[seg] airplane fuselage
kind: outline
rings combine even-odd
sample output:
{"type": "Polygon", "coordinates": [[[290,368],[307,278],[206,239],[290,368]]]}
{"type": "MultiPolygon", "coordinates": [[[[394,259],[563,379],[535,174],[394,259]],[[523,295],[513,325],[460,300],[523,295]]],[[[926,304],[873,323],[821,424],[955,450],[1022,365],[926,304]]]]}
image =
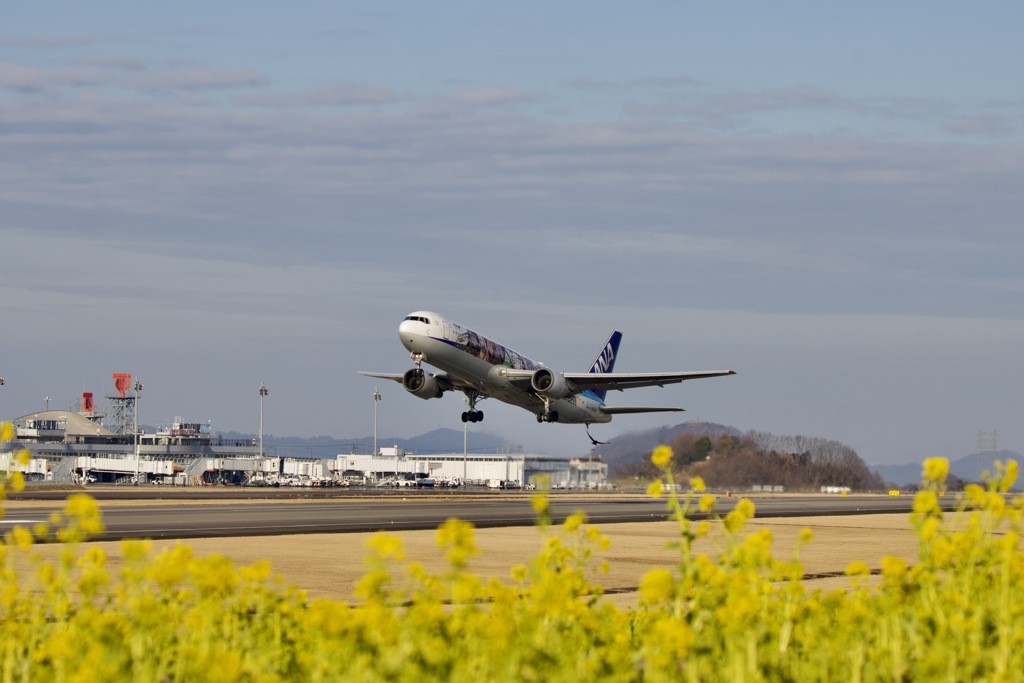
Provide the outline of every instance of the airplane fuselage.
{"type": "Polygon", "coordinates": [[[457,323],[432,312],[420,311],[411,314],[400,324],[399,333],[401,342],[415,360],[427,363],[473,386],[481,395],[493,397],[541,416],[556,410],[559,423],[588,424],[610,422],[611,416],[601,411],[603,403],[584,392],[549,401],[547,406],[542,398],[511,383],[508,378],[508,370],[535,371],[544,368],[543,364],[534,361],[457,323]]]}

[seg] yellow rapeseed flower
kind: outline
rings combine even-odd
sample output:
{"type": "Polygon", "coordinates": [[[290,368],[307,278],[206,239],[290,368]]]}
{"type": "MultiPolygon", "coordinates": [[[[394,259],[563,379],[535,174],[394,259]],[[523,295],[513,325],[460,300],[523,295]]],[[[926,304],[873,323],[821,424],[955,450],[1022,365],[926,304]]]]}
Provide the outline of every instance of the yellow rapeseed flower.
{"type": "Polygon", "coordinates": [[[660,480],[656,480],[649,485],[646,492],[647,495],[654,498],[658,498],[662,496],[665,492],[665,488],[663,484],[660,480]]]}
{"type": "Polygon", "coordinates": [[[700,493],[706,491],[706,484],[702,477],[697,476],[690,479],[690,483],[691,487],[697,492],[700,493]]]}
{"type": "Polygon", "coordinates": [[[881,561],[883,575],[890,577],[902,577],[907,572],[907,561],[902,558],[890,556],[884,556],[881,561]]]}
{"type": "Polygon", "coordinates": [[[644,604],[652,605],[667,601],[674,594],[675,579],[671,571],[662,567],[648,571],[642,578],[640,586],[641,599],[644,604]]]}
{"type": "Polygon", "coordinates": [[[671,460],[673,454],[671,449],[667,446],[660,446],[655,448],[652,454],[651,460],[656,467],[663,468],[667,466],[671,460]]]}
{"type": "Polygon", "coordinates": [[[84,494],[75,494],[68,497],[63,515],[76,523],[79,529],[86,534],[97,534],[103,531],[101,511],[96,501],[91,496],[84,494]]]}
{"type": "Polygon", "coordinates": [[[1014,460],[1010,460],[1004,465],[998,463],[999,466],[997,471],[1001,471],[1001,476],[995,481],[997,490],[1004,493],[1010,490],[1017,479],[1018,473],[1018,463],[1014,460]]]}
{"type": "Polygon", "coordinates": [[[923,464],[923,479],[927,482],[931,482],[937,484],[944,482],[948,475],[949,469],[949,464],[947,458],[937,457],[926,459],[923,464]]]}
{"type": "Polygon", "coordinates": [[[14,437],[14,432],[12,423],[8,422],[0,424],[0,442],[9,442],[13,441],[14,437]]]}
{"type": "Polygon", "coordinates": [[[32,546],[34,541],[32,534],[28,529],[20,526],[16,526],[9,532],[10,544],[22,550],[26,550],[32,546]]]}
{"type": "Polygon", "coordinates": [[[847,566],[844,572],[846,576],[866,576],[870,575],[870,569],[866,563],[862,561],[854,561],[847,566]]]}
{"type": "Polygon", "coordinates": [[[573,533],[580,529],[580,528],[586,520],[586,515],[582,512],[575,512],[567,518],[564,523],[564,528],[566,532],[573,533]]]}
{"type": "Polygon", "coordinates": [[[545,515],[549,510],[549,502],[547,496],[543,494],[536,494],[531,497],[531,505],[536,515],[545,515]]]}
{"type": "Polygon", "coordinates": [[[713,508],[716,500],[714,495],[707,494],[701,497],[699,501],[698,508],[701,512],[707,513],[713,508]]]}
{"type": "Polygon", "coordinates": [[[403,545],[401,538],[396,535],[385,532],[380,532],[371,537],[367,542],[367,546],[378,554],[381,558],[397,561],[401,561],[405,559],[403,545]]]}
{"type": "Polygon", "coordinates": [[[915,497],[913,508],[914,513],[926,515],[933,514],[941,512],[938,502],[937,494],[931,490],[922,490],[917,493],[915,497]]]}

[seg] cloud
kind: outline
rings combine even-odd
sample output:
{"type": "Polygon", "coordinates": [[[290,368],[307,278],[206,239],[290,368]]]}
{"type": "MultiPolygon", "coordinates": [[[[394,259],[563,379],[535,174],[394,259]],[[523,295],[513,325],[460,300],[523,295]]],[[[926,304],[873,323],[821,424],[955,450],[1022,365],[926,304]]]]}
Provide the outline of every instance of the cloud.
{"type": "Polygon", "coordinates": [[[147,69],[146,63],[141,59],[129,56],[108,55],[106,56],[83,56],[75,60],[79,63],[91,67],[116,71],[131,72],[143,71],[147,69]]]}
{"type": "Polygon", "coordinates": [[[482,107],[504,106],[511,104],[520,104],[534,101],[534,97],[525,91],[513,88],[491,87],[490,88],[466,89],[446,94],[438,98],[444,102],[449,102],[459,106],[482,107]]]}
{"type": "Polygon", "coordinates": [[[195,91],[261,87],[267,85],[268,81],[264,75],[249,69],[193,68],[152,74],[138,83],[146,90],[178,90],[195,91]]]}
{"type": "Polygon", "coordinates": [[[104,81],[103,76],[94,69],[84,68],[56,69],[47,69],[32,67],[26,67],[8,62],[0,63],[0,88],[4,88],[29,92],[50,88],[69,87],[81,87],[97,85],[104,81]]]}
{"type": "Polygon", "coordinates": [[[0,47],[4,47],[29,50],[51,50],[72,47],[82,47],[107,42],[109,39],[96,36],[82,35],[74,36],[31,36],[11,38],[0,38],[0,47]]]}
{"type": "Polygon", "coordinates": [[[371,105],[382,105],[400,102],[405,99],[385,89],[365,84],[341,84],[337,85],[320,87],[296,93],[268,93],[257,95],[240,96],[235,99],[236,103],[242,106],[256,106],[277,108],[344,107],[371,105]]]}
{"type": "Polygon", "coordinates": [[[1013,136],[1017,130],[1014,120],[1004,114],[986,113],[979,113],[972,116],[966,116],[943,126],[943,130],[954,135],[963,136],[973,136],[993,138],[1005,138],[1013,136]]]}
{"type": "Polygon", "coordinates": [[[602,79],[591,77],[581,77],[567,80],[563,83],[568,88],[584,90],[625,90],[649,87],[671,89],[701,85],[701,80],[685,75],[676,75],[672,76],[641,78],[620,80],[602,79]]]}

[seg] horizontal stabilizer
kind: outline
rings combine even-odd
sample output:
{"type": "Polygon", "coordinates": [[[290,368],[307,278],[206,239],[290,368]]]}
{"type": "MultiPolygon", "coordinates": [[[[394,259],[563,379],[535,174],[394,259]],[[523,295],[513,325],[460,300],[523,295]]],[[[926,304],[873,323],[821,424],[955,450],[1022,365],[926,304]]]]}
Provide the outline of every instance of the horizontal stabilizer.
{"type": "Polygon", "coordinates": [[[655,413],[653,412],[685,412],[685,410],[680,408],[650,407],[612,407],[604,406],[600,408],[601,412],[609,415],[622,414],[655,413]]]}

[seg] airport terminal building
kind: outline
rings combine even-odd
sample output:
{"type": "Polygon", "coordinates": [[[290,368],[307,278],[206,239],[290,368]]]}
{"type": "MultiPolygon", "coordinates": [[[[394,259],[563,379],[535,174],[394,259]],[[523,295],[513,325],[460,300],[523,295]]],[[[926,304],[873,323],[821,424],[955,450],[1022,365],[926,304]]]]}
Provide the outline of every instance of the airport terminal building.
{"type": "Polygon", "coordinates": [[[153,433],[141,433],[125,423],[125,414],[112,430],[103,425],[103,415],[90,410],[46,410],[14,419],[15,442],[0,445],[0,469],[23,471],[27,479],[70,484],[100,483],[193,486],[223,484],[268,486],[411,485],[487,486],[493,488],[519,488],[544,481],[557,488],[599,488],[607,485],[607,465],[599,460],[565,459],[532,454],[496,454],[462,453],[421,455],[386,447],[377,454],[348,454],[329,459],[266,456],[255,438],[231,442],[212,435],[207,423],[186,422],[180,418],[153,433]],[[17,463],[16,452],[28,450],[31,461],[26,465],[17,463]]]}

